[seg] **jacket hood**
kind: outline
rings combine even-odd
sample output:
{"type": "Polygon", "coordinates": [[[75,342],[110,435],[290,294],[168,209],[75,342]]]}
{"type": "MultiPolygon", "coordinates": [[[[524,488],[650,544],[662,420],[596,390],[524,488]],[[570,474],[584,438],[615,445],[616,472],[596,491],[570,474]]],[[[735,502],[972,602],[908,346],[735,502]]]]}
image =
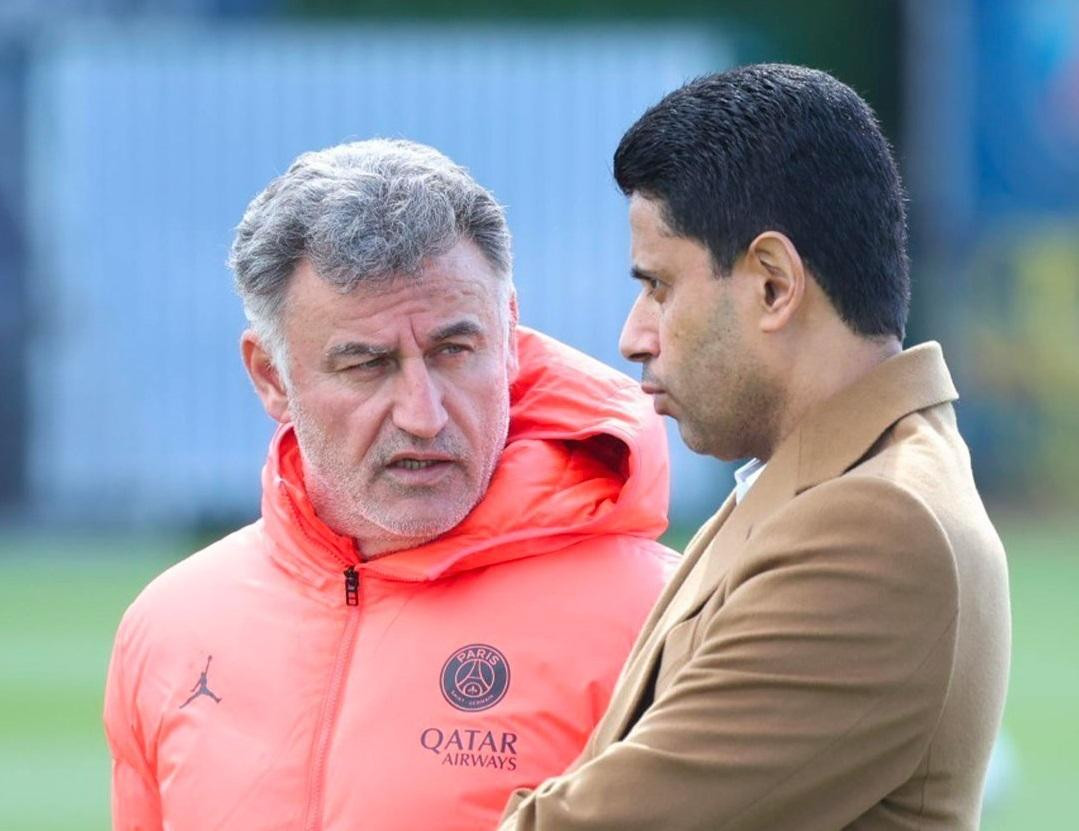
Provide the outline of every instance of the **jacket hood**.
{"type": "Polygon", "coordinates": [[[520,370],[511,387],[510,423],[507,442],[485,496],[458,526],[428,543],[365,562],[353,539],[330,530],[316,515],[304,489],[301,457],[292,425],[284,424],[274,436],[263,472],[262,516],[278,560],[290,571],[316,578],[330,572],[336,577],[347,564],[387,579],[420,581],[544,553],[596,535],[622,534],[654,539],[666,529],[669,485],[668,457],[665,430],[650,401],[634,380],[586,355],[536,331],[519,326],[517,336],[520,370]]]}

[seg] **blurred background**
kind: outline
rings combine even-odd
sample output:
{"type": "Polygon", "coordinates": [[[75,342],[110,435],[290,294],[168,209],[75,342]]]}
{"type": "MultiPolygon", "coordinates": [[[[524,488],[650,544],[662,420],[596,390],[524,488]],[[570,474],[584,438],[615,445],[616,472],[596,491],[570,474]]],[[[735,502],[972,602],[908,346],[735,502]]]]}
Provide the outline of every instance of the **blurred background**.
{"type": "MultiPolygon", "coordinates": [[[[250,390],[236,348],[244,320],[224,263],[232,232],[250,198],[302,151],[374,135],[403,136],[433,144],[467,167],[508,206],[523,320],[631,372],[616,354],[617,333],[632,298],[624,201],[610,179],[611,155],[623,131],[664,93],[698,74],[760,59],[802,63],[831,71],[870,100],[895,145],[910,196],[915,304],[907,343],[941,340],[960,389],[959,418],[972,450],[976,476],[1009,551],[1014,607],[1014,663],[1004,730],[990,774],[984,829],[1079,828],[1079,651],[1079,365],[1079,0],[723,0],[659,3],[647,0],[454,0],[0,0],[0,470],[0,829],[107,829],[109,762],[100,727],[101,689],[114,629],[123,610],[148,579],[207,541],[254,518],[258,509],[258,474],[272,426],[250,390]]],[[[672,544],[681,544],[731,488],[729,468],[686,452],[673,432],[672,544]]]]}

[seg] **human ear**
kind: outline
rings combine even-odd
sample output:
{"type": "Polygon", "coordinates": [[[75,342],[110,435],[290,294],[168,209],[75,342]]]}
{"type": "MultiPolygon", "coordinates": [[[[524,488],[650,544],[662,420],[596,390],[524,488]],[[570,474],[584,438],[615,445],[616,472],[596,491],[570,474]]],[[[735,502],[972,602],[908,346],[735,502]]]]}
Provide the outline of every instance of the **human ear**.
{"type": "Polygon", "coordinates": [[[786,235],[775,231],[766,231],[757,236],[747,248],[746,257],[758,279],[755,289],[755,301],[761,314],[760,325],[763,332],[778,332],[788,325],[804,302],[807,276],[805,266],[796,248],[786,235]]]}
{"type": "Polygon", "coordinates": [[[507,376],[511,381],[516,377],[519,367],[519,361],[517,345],[516,330],[519,319],[519,312],[517,298],[515,290],[511,288],[509,294],[508,301],[507,364],[507,376]]]}
{"type": "Polygon", "coordinates": [[[288,391],[278,370],[268,350],[264,348],[257,334],[252,330],[246,330],[242,335],[240,344],[243,363],[257,394],[269,416],[280,423],[290,421],[288,391]]]}

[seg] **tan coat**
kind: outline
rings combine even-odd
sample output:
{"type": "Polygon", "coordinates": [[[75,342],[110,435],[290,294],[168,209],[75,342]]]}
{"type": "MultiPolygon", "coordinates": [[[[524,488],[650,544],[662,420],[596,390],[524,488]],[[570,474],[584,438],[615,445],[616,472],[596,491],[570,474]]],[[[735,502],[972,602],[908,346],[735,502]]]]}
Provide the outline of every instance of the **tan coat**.
{"type": "Polygon", "coordinates": [[[1010,617],[1004,551],[974,487],[967,448],[957,432],[952,402],[957,396],[938,346],[930,342],[894,357],[811,412],[778,449],[742,503],[729,499],[689,544],[683,564],[648,619],[623,672],[608,710],[571,772],[513,796],[501,828],[546,831],[644,830],[805,831],[977,829],[984,774],[1003,708],[1010,651],[1010,617]]]}

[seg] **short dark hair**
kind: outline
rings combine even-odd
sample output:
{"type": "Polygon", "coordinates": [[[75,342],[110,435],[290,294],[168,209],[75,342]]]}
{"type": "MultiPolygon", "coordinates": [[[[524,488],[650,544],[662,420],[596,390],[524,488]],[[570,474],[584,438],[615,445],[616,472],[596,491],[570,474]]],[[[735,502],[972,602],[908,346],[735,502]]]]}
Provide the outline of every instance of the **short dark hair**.
{"type": "Polygon", "coordinates": [[[863,336],[904,335],[910,297],[905,198],[892,150],[868,104],[847,86],[826,73],[799,66],[759,63],[696,79],[661,99],[625,133],[614,156],[614,175],[623,192],[661,201],[664,219],[674,233],[702,242],[710,251],[721,275],[729,274],[734,263],[761,231],[776,230],[788,236],[847,326],[863,336]]]}

